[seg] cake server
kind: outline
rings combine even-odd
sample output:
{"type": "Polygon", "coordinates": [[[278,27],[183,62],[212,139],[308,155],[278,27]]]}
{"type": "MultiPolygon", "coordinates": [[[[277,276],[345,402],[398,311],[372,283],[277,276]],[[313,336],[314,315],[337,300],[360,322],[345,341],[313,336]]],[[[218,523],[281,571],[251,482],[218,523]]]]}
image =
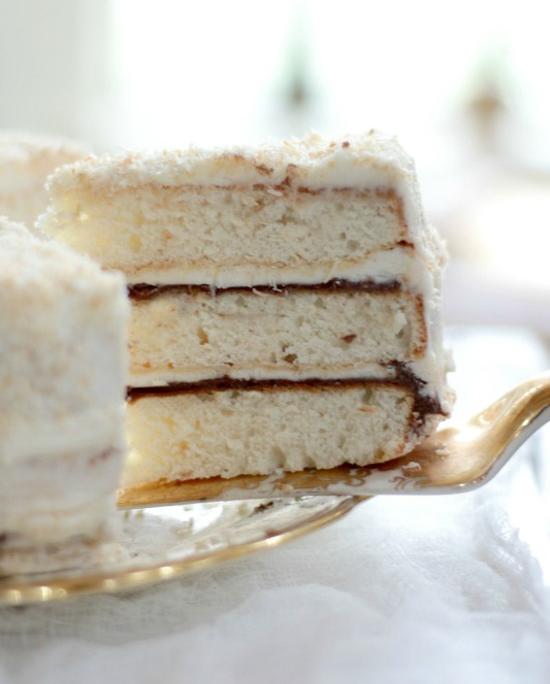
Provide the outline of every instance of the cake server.
{"type": "Polygon", "coordinates": [[[118,505],[122,509],[197,502],[285,498],[290,497],[335,495],[365,497],[377,495],[414,494],[449,494],[470,491],[490,481],[527,439],[550,419],[550,373],[546,373],[514,388],[488,407],[461,425],[446,424],[420,446],[402,458],[374,466],[360,467],[350,465],[329,470],[311,470],[293,473],[279,473],[267,476],[243,476],[224,480],[219,478],[138,486],[119,490],[118,505]]]}

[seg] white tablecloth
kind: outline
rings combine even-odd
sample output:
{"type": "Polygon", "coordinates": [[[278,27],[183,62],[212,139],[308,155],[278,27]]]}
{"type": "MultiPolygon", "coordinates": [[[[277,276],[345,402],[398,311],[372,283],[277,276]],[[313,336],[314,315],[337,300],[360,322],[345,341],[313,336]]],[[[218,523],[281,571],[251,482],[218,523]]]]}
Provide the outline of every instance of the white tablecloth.
{"type": "MultiPolygon", "coordinates": [[[[549,682],[550,678],[550,483],[540,451],[550,456],[548,429],[531,440],[493,483],[473,493],[447,497],[378,498],[359,507],[344,520],[292,544],[131,595],[89,597],[62,604],[0,610],[0,682],[82,683],[201,682],[276,683],[380,682],[459,683],[549,682]]],[[[458,369],[454,383],[460,395],[456,413],[467,416],[515,383],[550,365],[542,343],[525,331],[458,330],[452,335],[458,369]]]]}

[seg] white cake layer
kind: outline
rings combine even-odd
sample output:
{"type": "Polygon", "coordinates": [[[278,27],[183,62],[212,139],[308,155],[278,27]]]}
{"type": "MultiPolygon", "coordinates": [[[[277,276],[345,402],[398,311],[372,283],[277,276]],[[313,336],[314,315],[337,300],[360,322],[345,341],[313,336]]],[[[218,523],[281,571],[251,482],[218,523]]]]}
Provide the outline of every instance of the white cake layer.
{"type": "Polygon", "coordinates": [[[308,467],[331,468],[346,463],[361,465],[387,460],[407,452],[421,437],[411,429],[413,398],[408,389],[382,384],[367,384],[338,387],[324,386],[237,390],[204,391],[160,396],[144,396],[130,403],[128,409],[130,452],[122,482],[129,485],[160,480],[204,478],[216,476],[230,477],[242,474],[270,474],[281,468],[287,471],[297,471],[308,467]]]}
{"type": "Polygon", "coordinates": [[[170,289],[146,299],[133,301],[129,335],[130,357],[130,386],[160,385],[173,382],[192,382],[208,378],[224,376],[243,378],[298,377],[339,377],[359,368],[365,373],[372,364],[372,374],[380,377],[387,371],[384,364],[394,361],[407,362],[424,354],[426,334],[421,300],[409,293],[397,291],[370,292],[360,290],[295,288],[283,291],[261,290],[218,290],[216,295],[198,290],[170,289]]]}
{"type": "Polygon", "coordinates": [[[0,215],[4,215],[13,220],[21,221],[31,228],[38,215],[46,210],[48,195],[45,188],[46,178],[58,167],[81,159],[89,153],[88,148],[82,144],[57,138],[39,136],[17,131],[2,131],[0,135],[0,215]]]}
{"type": "Polygon", "coordinates": [[[181,269],[199,271],[254,268],[272,271],[281,268],[298,268],[309,265],[338,268],[339,260],[358,263],[376,250],[386,249],[404,240],[415,246],[421,259],[430,258],[436,246],[426,232],[413,162],[394,139],[372,132],[332,141],[316,136],[253,148],[233,148],[225,150],[186,150],[152,154],[93,157],[57,171],[50,180],[51,205],[39,224],[46,231],[97,257],[105,266],[121,268],[131,282],[143,281],[144,275],[156,271],[163,275],[162,282],[191,282],[175,280],[181,269]]]}
{"type": "Polygon", "coordinates": [[[370,255],[410,240],[404,219],[401,201],[393,192],[337,189],[306,193],[287,189],[275,190],[271,187],[166,187],[155,185],[115,190],[110,193],[84,185],[76,190],[60,192],[53,184],[53,208],[40,222],[47,233],[76,249],[97,259],[107,268],[125,271],[129,282],[140,282],[151,269],[163,273],[163,282],[174,282],[181,268],[198,270],[254,268],[277,273],[280,267],[324,266],[342,261],[361,262],[370,255]]]}

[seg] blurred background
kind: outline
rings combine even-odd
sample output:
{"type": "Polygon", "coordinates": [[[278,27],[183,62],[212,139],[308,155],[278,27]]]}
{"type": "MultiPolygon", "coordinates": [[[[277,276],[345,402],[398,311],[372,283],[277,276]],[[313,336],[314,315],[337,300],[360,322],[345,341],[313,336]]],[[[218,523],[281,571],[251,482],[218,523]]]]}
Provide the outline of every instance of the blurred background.
{"type": "Polygon", "coordinates": [[[312,129],[328,134],[341,134],[377,128],[397,135],[416,160],[428,217],[445,234],[452,256],[445,291],[446,318],[449,322],[525,325],[550,340],[550,79],[550,3],[546,0],[524,0],[520,5],[499,0],[464,0],[453,4],[431,0],[339,1],[305,0],[249,1],[99,0],[0,0],[0,127],[65,136],[89,142],[96,151],[252,142],[302,134],[312,129]]]}

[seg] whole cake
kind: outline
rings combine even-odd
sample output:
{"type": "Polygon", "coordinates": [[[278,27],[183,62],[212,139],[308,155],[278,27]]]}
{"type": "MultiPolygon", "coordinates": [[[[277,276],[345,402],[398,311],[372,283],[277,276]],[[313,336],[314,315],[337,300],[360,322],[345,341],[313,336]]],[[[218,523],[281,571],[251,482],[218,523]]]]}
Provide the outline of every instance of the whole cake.
{"type": "Polygon", "coordinates": [[[76,161],[89,153],[88,148],[79,143],[53,137],[39,136],[17,131],[0,131],[0,216],[4,215],[15,221],[20,221],[31,227],[40,213],[46,210],[48,198],[45,186],[46,179],[58,166],[76,161]]]}
{"type": "Polygon", "coordinates": [[[124,396],[126,380],[126,331],[128,308],[124,283],[120,275],[103,273],[97,265],[66,247],[35,238],[22,226],[0,218],[0,319],[3,325],[0,340],[0,544],[0,572],[13,572],[24,567],[39,568],[60,550],[73,560],[79,549],[102,539],[107,532],[125,452],[124,419],[124,396]]]}
{"type": "Polygon", "coordinates": [[[51,205],[39,224],[50,235],[99,260],[105,268],[124,271],[132,299],[130,338],[129,438],[132,451],[125,478],[127,483],[275,472],[279,469],[330,468],[347,462],[362,465],[384,461],[406,453],[431,432],[450,409],[452,398],[446,384],[446,358],[441,341],[440,278],[445,253],[439,238],[423,217],[413,163],[394,139],[372,132],[331,142],[316,135],[271,146],[208,151],[194,149],[156,154],[90,158],[58,170],[49,181],[51,205]]]}

